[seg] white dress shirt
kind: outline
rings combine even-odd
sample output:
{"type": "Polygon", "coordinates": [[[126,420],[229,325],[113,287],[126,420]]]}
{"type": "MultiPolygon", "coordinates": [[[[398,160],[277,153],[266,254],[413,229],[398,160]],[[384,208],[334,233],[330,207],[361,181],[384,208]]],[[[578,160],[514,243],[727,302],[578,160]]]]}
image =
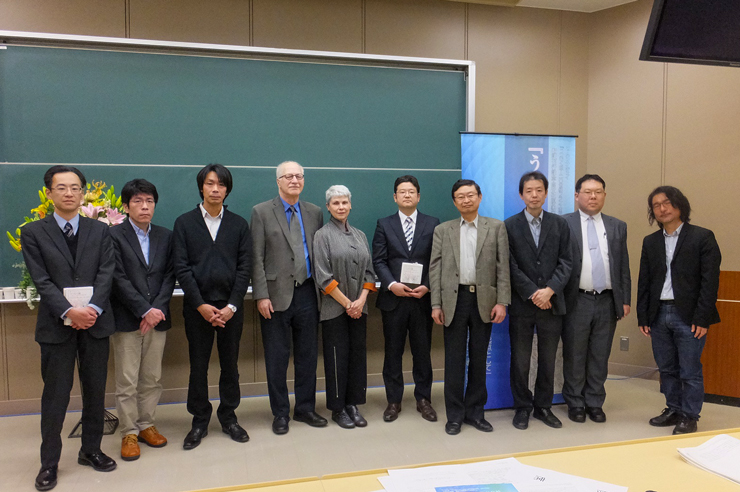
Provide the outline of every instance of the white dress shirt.
{"type": "Polygon", "coordinates": [[[478,216],[471,222],[467,222],[461,216],[460,227],[460,270],[459,283],[463,285],[476,285],[476,253],[478,216]]]}
{"type": "MultiPolygon", "coordinates": [[[[594,289],[592,277],[592,263],[588,240],[588,223],[589,215],[579,210],[581,220],[582,240],[582,266],[579,287],[580,289],[590,291],[594,289]]],[[[609,260],[609,255],[607,235],[603,221],[602,215],[600,212],[593,216],[594,220],[594,224],[604,265],[606,277],[606,284],[605,289],[611,289],[612,287],[609,260]]]]}
{"type": "Polygon", "coordinates": [[[665,241],[666,257],[666,268],[667,266],[666,276],[662,290],[660,300],[674,300],[674,294],[672,286],[671,269],[671,264],[680,233],[683,227],[683,223],[671,234],[667,234],[663,228],[663,233],[665,241]]]}
{"type": "Polygon", "coordinates": [[[224,208],[222,206],[220,211],[215,217],[210,215],[201,203],[199,206],[204,219],[206,225],[209,231],[213,241],[215,241],[220,227],[221,221],[223,217],[224,208]]]}

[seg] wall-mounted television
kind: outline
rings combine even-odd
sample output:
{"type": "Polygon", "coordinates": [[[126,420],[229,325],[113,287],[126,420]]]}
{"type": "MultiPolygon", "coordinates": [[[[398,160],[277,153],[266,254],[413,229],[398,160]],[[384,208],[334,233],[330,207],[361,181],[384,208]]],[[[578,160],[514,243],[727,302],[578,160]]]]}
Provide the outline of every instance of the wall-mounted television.
{"type": "Polygon", "coordinates": [[[640,60],[731,66],[740,67],[740,0],[655,0],[640,56],[640,60]]]}

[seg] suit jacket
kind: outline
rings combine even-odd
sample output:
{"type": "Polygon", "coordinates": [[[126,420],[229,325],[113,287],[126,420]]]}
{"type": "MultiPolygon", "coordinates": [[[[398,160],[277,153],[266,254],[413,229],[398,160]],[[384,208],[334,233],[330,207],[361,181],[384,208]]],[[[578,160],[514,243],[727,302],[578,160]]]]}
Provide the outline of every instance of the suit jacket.
{"type": "Polygon", "coordinates": [[[532,315],[539,309],[529,299],[539,288],[550,287],[554,292],[551,301],[553,315],[564,315],[566,311],[564,292],[572,270],[571,232],[565,220],[558,215],[543,211],[539,244],[535,245],[530,228],[523,211],[506,219],[505,224],[509,236],[511,281],[514,293],[510,310],[510,316],[532,315]]]}
{"type": "MultiPolygon", "coordinates": [[[[429,265],[432,247],[434,228],[440,223],[439,219],[418,212],[411,251],[409,251],[404,233],[398,213],[378,220],[372,244],[374,270],[380,281],[381,288],[377,298],[377,307],[384,311],[390,311],[396,309],[400,298],[387,289],[391,283],[400,279],[402,263],[406,262],[423,264],[422,284],[429,288],[429,265]]],[[[425,296],[421,298],[426,302],[430,302],[430,296],[425,296]]]]}
{"type": "MultiPolygon", "coordinates": [[[[627,227],[625,222],[603,213],[601,215],[607,236],[607,244],[612,294],[614,301],[615,313],[618,320],[624,317],[624,305],[631,305],[631,278],[629,266],[629,258],[627,246],[627,227]]],[[[566,306],[568,311],[572,310],[575,305],[577,299],[583,260],[583,254],[582,218],[579,210],[563,216],[570,227],[573,264],[571,276],[565,290],[566,306]]]]}
{"type": "Polygon", "coordinates": [[[172,232],[165,228],[152,224],[149,234],[149,265],[145,260],[137,235],[128,219],[121,224],[111,228],[110,232],[115,251],[116,267],[111,300],[117,331],[129,332],[138,330],[143,316],[152,308],[160,309],[165,314],[165,319],[155,326],[156,330],[164,331],[171,327],[171,323],[169,307],[175,281],[172,253],[172,232]]]}
{"type": "Polygon", "coordinates": [[[93,286],[94,292],[90,302],[103,310],[89,331],[94,338],[104,338],[109,336],[116,330],[110,303],[111,288],[115,266],[115,259],[108,226],[98,221],[80,216],[76,257],[72,258],[67,242],[52,214],[41,220],[27,224],[22,228],[21,241],[24,260],[40,296],[36,327],[35,340],[41,343],[64,343],[76,330],[70,326],[65,326],[61,317],[71,306],[63,294],[64,287],[93,286]]]}
{"type": "MultiPolygon", "coordinates": [[[[303,255],[296,259],[291,245],[290,232],[282,200],[278,196],[271,200],[253,206],[251,218],[251,230],[253,245],[253,269],[252,278],[253,298],[256,300],[270,298],[274,311],[286,311],[291,303],[294,290],[293,276],[296,261],[303,261],[303,255]]],[[[321,209],[312,203],[299,201],[304,231],[309,254],[309,260],[313,261],[313,239],[316,232],[323,224],[323,214],[321,209]]]]}
{"type": "MultiPolygon", "coordinates": [[[[506,229],[501,221],[479,215],[476,248],[476,294],[480,317],[484,323],[491,323],[491,311],[496,304],[509,304],[511,299],[509,268],[509,247],[506,229]]],[[[435,229],[430,263],[429,276],[432,306],[442,307],[445,325],[449,326],[454,316],[459,285],[460,239],[460,218],[439,224],[435,229]]]]}
{"type": "MultiPolygon", "coordinates": [[[[719,247],[712,231],[685,222],[678,239],[671,264],[671,275],[675,304],[681,319],[687,324],[691,324],[706,328],[721,321],[716,305],[719,282],[721,255],[719,247]]],[[[667,271],[665,244],[663,229],[644,237],[641,256],[638,283],[637,313],[639,326],[652,326],[658,314],[661,294],[667,271]]]]}

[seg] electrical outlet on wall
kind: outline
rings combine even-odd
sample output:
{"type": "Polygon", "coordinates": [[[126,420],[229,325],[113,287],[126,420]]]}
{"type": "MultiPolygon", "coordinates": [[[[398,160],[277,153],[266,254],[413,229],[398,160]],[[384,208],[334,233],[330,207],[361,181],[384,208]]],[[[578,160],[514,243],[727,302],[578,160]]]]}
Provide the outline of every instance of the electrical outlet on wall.
{"type": "Polygon", "coordinates": [[[623,336],[621,337],[620,338],[620,350],[623,351],[629,351],[629,337],[623,336]]]}

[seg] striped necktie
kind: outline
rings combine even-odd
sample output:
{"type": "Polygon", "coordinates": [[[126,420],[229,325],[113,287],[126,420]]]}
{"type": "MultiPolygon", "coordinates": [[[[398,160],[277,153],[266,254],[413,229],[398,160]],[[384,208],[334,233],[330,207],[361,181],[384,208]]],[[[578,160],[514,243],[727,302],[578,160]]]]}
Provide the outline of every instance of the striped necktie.
{"type": "Polygon", "coordinates": [[[407,245],[410,252],[412,246],[413,240],[413,221],[410,216],[406,218],[405,224],[405,228],[404,233],[407,245]]]}

